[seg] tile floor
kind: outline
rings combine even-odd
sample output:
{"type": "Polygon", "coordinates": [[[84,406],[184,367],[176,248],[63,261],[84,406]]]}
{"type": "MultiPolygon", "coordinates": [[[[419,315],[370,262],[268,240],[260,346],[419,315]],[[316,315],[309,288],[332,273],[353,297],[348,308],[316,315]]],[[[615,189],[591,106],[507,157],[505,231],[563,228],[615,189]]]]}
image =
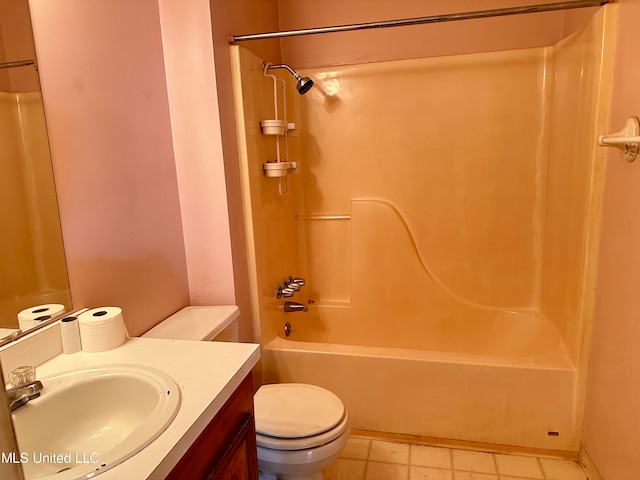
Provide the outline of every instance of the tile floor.
{"type": "Polygon", "coordinates": [[[511,454],[496,454],[478,451],[421,445],[351,436],[339,459],[322,473],[325,480],[587,480],[585,473],[577,463],[561,460],[511,454]]]}

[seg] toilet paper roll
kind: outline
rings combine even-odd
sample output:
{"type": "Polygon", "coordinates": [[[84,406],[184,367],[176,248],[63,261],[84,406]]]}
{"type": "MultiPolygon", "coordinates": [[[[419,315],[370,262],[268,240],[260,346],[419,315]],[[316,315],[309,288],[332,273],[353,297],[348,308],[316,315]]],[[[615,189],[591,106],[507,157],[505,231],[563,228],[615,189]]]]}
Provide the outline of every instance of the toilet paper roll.
{"type": "Polygon", "coordinates": [[[63,318],[60,322],[62,346],[63,346],[63,352],[68,354],[75,353],[81,350],[81,342],[78,317],[73,316],[63,318]]]}
{"type": "Polygon", "coordinates": [[[117,307],[101,307],[89,310],[81,314],[78,318],[80,337],[83,351],[88,352],[101,352],[113,349],[123,344],[128,336],[124,322],[121,308],[117,307]]]}
{"type": "Polygon", "coordinates": [[[33,306],[19,312],[17,316],[18,320],[19,328],[24,331],[39,325],[43,321],[48,320],[64,312],[65,310],[65,306],[61,304],[45,304],[41,305],[33,306]]]}
{"type": "Polygon", "coordinates": [[[64,305],[60,304],[44,304],[27,308],[18,313],[18,320],[32,320],[43,321],[48,319],[65,311],[64,305]]]}

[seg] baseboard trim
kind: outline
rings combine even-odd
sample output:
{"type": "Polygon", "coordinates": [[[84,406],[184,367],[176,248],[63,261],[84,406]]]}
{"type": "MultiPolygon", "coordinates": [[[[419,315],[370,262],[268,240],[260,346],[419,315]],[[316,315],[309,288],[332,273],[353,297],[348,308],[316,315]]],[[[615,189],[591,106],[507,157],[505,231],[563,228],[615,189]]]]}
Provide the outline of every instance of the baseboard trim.
{"type": "MultiPolygon", "coordinates": [[[[360,437],[367,437],[373,439],[438,446],[460,449],[480,450],[495,453],[499,453],[516,454],[559,459],[574,461],[578,460],[578,452],[572,451],[556,450],[488,443],[484,442],[467,441],[415,435],[400,434],[356,429],[352,429],[351,434],[360,437]]],[[[589,479],[592,480],[602,480],[600,479],[589,479]]]]}
{"type": "Polygon", "coordinates": [[[578,459],[580,463],[585,471],[589,480],[604,480],[600,474],[595,464],[591,459],[587,451],[581,446],[578,459]]]}

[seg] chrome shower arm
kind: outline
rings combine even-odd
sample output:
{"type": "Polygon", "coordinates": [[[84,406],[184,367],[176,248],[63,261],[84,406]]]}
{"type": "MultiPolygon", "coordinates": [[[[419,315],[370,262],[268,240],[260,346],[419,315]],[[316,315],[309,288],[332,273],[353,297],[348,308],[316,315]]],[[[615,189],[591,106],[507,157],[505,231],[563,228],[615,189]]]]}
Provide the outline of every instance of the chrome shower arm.
{"type": "Polygon", "coordinates": [[[267,64],[267,69],[286,69],[298,80],[302,79],[301,78],[291,67],[285,64],[276,64],[278,65],[271,64],[267,64]]]}

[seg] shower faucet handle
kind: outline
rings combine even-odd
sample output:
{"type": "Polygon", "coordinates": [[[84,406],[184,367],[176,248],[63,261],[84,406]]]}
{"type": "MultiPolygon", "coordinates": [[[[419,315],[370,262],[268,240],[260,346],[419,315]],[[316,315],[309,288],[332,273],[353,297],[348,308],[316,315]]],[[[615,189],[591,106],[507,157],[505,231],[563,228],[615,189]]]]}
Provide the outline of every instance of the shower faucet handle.
{"type": "Polygon", "coordinates": [[[277,287],[276,297],[279,299],[283,297],[292,297],[294,293],[295,293],[293,289],[287,287],[283,287],[282,285],[277,287]]]}
{"type": "Polygon", "coordinates": [[[289,284],[295,284],[299,286],[300,287],[304,286],[306,282],[304,278],[298,277],[291,277],[290,275],[289,280],[289,284]]]}
{"type": "Polygon", "coordinates": [[[279,299],[283,297],[291,297],[295,292],[299,291],[301,287],[305,285],[306,282],[304,278],[298,277],[289,276],[281,285],[277,287],[276,296],[279,299]]]}

